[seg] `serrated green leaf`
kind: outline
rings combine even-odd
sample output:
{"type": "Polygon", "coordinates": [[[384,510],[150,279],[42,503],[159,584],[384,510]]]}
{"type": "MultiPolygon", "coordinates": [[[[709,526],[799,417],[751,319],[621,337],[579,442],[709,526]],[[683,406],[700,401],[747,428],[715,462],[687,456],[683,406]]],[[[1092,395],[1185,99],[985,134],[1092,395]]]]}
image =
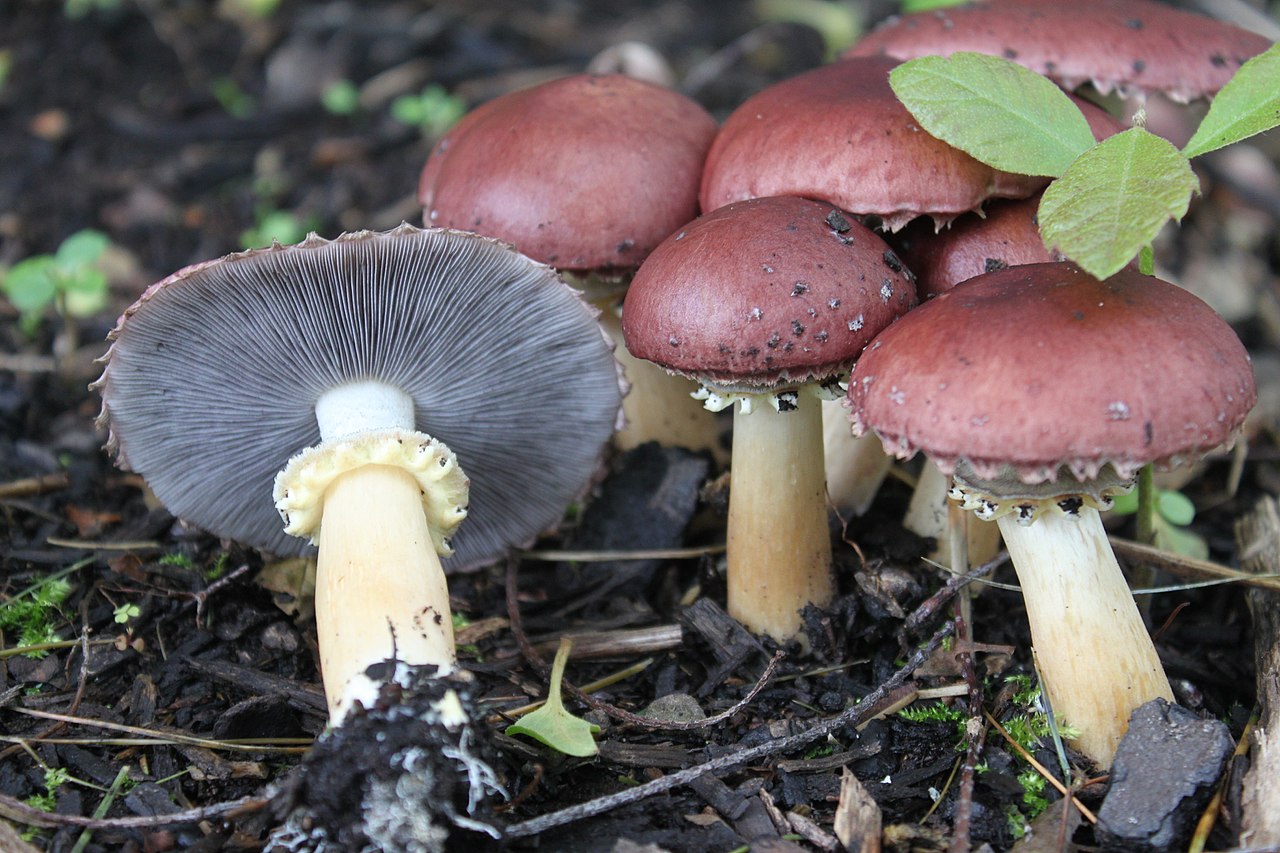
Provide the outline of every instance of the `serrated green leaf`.
{"type": "Polygon", "coordinates": [[[53,273],[56,261],[50,256],[42,255],[26,259],[16,264],[4,275],[3,288],[6,295],[15,308],[24,314],[41,310],[52,301],[56,292],[56,286],[53,273]]]}
{"type": "Polygon", "coordinates": [[[897,97],[927,132],[995,168],[1021,175],[1060,176],[1078,156],[1096,144],[1082,111],[1055,84],[1035,72],[999,57],[960,51],[948,57],[930,56],[911,60],[891,70],[890,83],[897,97]]]}
{"type": "Polygon", "coordinates": [[[1196,512],[1193,502],[1180,492],[1161,489],[1157,491],[1156,502],[1156,509],[1162,517],[1172,524],[1185,527],[1194,520],[1196,512]]]}
{"type": "Polygon", "coordinates": [[[109,241],[105,234],[92,229],[84,229],[69,236],[60,245],[55,256],[59,265],[65,268],[72,268],[96,263],[108,245],[109,241]]]}
{"type": "Polygon", "coordinates": [[[1280,125],[1280,42],[1260,54],[1245,62],[1232,78],[1216,95],[1205,117],[1191,139],[1183,149],[1184,155],[1190,158],[1221,148],[1280,125]]]}
{"type": "Polygon", "coordinates": [[[1155,236],[1168,219],[1180,220],[1186,213],[1192,193],[1198,191],[1198,180],[1185,157],[1171,143],[1140,128],[1133,128],[1108,138],[1079,157],[1058,180],[1054,181],[1043,194],[1038,213],[1042,237],[1047,248],[1056,249],[1098,279],[1108,278],[1130,262],[1155,236]]]}
{"type": "Polygon", "coordinates": [[[597,754],[599,750],[592,735],[600,731],[599,726],[574,716],[565,709],[561,697],[561,682],[572,644],[569,638],[562,637],[550,674],[548,696],[542,707],[530,713],[506,728],[505,733],[511,735],[522,734],[532,738],[562,753],[577,757],[589,757],[597,754]]]}

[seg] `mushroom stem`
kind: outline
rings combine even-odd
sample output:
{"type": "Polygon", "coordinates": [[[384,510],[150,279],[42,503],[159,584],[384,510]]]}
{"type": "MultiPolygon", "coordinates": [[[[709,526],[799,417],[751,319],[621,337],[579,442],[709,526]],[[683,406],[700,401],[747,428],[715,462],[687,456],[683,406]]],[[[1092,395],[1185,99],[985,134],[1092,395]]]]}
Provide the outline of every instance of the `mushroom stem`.
{"type": "Polygon", "coordinates": [[[1153,644],[1111,548],[1098,511],[1085,505],[1075,518],[1050,510],[1030,524],[1019,524],[1012,514],[998,517],[998,524],[1022,587],[1037,665],[1053,710],[1080,733],[1072,744],[1103,768],[1109,767],[1132,711],[1152,698],[1174,699],[1153,644]]]}
{"type": "Polygon", "coordinates": [[[962,572],[973,566],[980,566],[992,560],[1001,549],[1000,529],[994,522],[980,519],[972,513],[963,513],[964,523],[962,528],[957,526],[955,515],[948,510],[949,477],[931,460],[926,457],[903,520],[904,527],[922,537],[936,539],[936,545],[929,557],[937,563],[962,572]],[[957,532],[966,536],[967,566],[952,566],[951,539],[957,532]]]}
{"type": "Polygon", "coordinates": [[[739,403],[734,415],[727,545],[727,611],[751,631],[766,634],[781,642],[791,639],[803,624],[799,612],[808,602],[823,607],[831,602],[834,592],[831,571],[831,551],[825,499],[821,410],[817,398],[801,391],[796,410],[777,412],[765,397],[757,397],[747,414],[739,403]]]}
{"type": "Polygon", "coordinates": [[[391,465],[366,465],[341,474],[324,493],[322,521],[317,542],[319,548],[315,599],[317,630],[323,678],[332,724],[338,725],[357,701],[371,707],[380,683],[395,675],[389,671],[381,681],[368,678],[366,668],[393,660],[408,665],[433,664],[448,672],[455,662],[452,620],[446,581],[424,513],[419,485],[411,474],[391,465]]]}
{"type": "Polygon", "coordinates": [[[826,484],[830,501],[839,510],[860,517],[869,508],[892,464],[893,458],[885,452],[879,439],[872,435],[858,437],[852,436],[847,407],[839,400],[823,400],[822,405],[826,484]]]}
{"type": "Polygon", "coordinates": [[[600,325],[615,343],[614,356],[622,368],[630,387],[622,402],[625,424],[615,433],[614,442],[619,450],[626,451],[649,441],[655,441],[662,445],[709,451],[721,466],[728,462],[728,455],[721,441],[721,422],[691,395],[698,389],[697,383],[683,376],[673,375],[652,362],[634,357],[626,347],[622,331],[620,315],[613,304],[600,304],[600,325]]]}

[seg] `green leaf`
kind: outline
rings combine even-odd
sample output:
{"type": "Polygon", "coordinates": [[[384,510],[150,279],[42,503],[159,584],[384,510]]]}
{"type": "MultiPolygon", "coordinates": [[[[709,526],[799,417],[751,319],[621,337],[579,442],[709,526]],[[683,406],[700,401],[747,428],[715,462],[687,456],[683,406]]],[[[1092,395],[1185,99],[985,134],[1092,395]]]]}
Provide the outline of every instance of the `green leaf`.
{"type": "Polygon", "coordinates": [[[14,265],[5,275],[3,281],[3,288],[7,297],[16,309],[25,314],[42,310],[53,301],[56,290],[54,274],[56,263],[52,256],[43,255],[29,258],[14,265]]]}
{"type": "Polygon", "coordinates": [[[1191,139],[1183,149],[1184,156],[1191,158],[1226,146],[1280,125],[1280,43],[1276,43],[1264,52],[1245,62],[1232,78],[1215,97],[1205,117],[1191,139]]]}
{"type": "Polygon", "coordinates": [[[1180,220],[1186,213],[1192,193],[1198,191],[1198,181],[1187,159],[1171,143],[1140,128],[1133,128],[1108,138],[1079,157],[1060,178],[1051,184],[1043,195],[1038,213],[1042,237],[1047,248],[1055,248],[1099,280],[1108,278],[1130,262],[1155,236],[1169,218],[1180,220]]]}
{"type": "Polygon", "coordinates": [[[600,730],[598,726],[572,715],[564,708],[561,696],[561,682],[572,644],[569,638],[563,636],[551,669],[548,695],[544,705],[506,728],[505,733],[510,735],[521,734],[528,736],[564,754],[579,757],[589,757],[598,754],[598,748],[592,735],[600,730]]]}
{"type": "Polygon", "coordinates": [[[60,266],[67,268],[92,265],[96,263],[108,246],[109,241],[106,235],[93,229],[84,229],[69,236],[60,244],[55,257],[60,266]]]}
{"type": "Polygon", "coordinates": [[[1193,502],[1180,492],[1162,489],[1157,491],[1157,512],[1166,520],[1174,525],[1184,527],[1194,520],[1196,512],[1193,502]]]}
{"type": "Polygon", "coordinates": [[[993,167],[1018,174],[1060,176],[1077,157],[1096,143],[1083,114],[1060,88],[1043,76],[1000,57],[962,52],[947,57],[929,56],[911,60],[891,70],[890,83],[897,96],[927,132],[993,167]]]}
{"type": "Polygon", "coordinates": [[[969,0],[902,0],[901,5],[901,12],[904,14],[910,14],[918,12],[935,10],[960,5],[969,0]]]}
{"type": "Polygon", "coordinates": [[[1162,517],[1158,516],[1155,520],[1155,546],[1162,550],[1202,560],[1208,559],[1209,555],[1208,545],[1202,537],[1191,531],[1172,525],[1162,517]]]}

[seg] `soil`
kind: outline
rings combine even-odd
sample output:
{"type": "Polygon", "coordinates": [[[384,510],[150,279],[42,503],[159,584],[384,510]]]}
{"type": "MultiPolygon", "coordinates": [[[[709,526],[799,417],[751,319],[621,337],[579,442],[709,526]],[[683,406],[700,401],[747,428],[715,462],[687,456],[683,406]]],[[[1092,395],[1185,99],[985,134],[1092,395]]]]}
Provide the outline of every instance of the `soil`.
{"type": "MultiPolygon", "coordinates": [[[[182,524],[153,502],[139,478],[114,468],[93,421],[100,403],[88,387],[116,316],[149,284],[184,266],[256,243],[276,212],[324,235],[421,221],[415,184],[434,137],[395,118],[392,101],[438,83],[469,107],[524,84],[582,69],[604,49],[629,41],[650,46],[687,91],[721,119],[753,91],[823,61],[822,38],[806,25],[762,21],[749,4],[608,2],[294,2],[253,13],[249,0],[97,0],[79,17],[51,0],[14,0],[0,14],[0,269],[45,252],[84,227],[108,235],[109,305],[67,324],[50,315],[31,329],[0,299],[0,617],[52,578],[67,583],[63,596],[39,609],[43,618],[0,625],[0,850],[262,850],[286,822],[307,781],[336,774],[299,763],[326,724],[303,560],[279,561],[182,524]],[[341,115],[321,105],[323,92],[341,79],[358,85],[355,112],[341,115]],[[9,651],[41,640],[51,645],[34,656],[9,651]]],[[[1033,675],[1018,593],[994,586],[972,601],[972,623],[944,642],[956,601],[935,596],[946,579],[922,559],[930,545],[901,527],[914,462],[889,479],[868,515],[832,530],[841,595],[829,610],[808,613],[809,648],[793,647],[756,694],[775,647],[747,635],[722,613],[723,473],[713,458],[648,446],[611,457],[596,493],[530,553],[451,581],[454,610],[468,619],[458,638],[482,752],[508,796],[488,818],[508,827],[666,778],[688,783],[509,840],[511,848],[568,851],[836,850],[835,815],[850,812],[841,771],[851,771],[879,809],[889,849],[1010,848],[1029,804],[1024,763],[1007,741],[989,732],[974,785],[961,785],[968,689],[1002,722],[1026,717],[1007,677],[1033,675]],[[594,693],[603,710],[569,697],[569,709],[600,725],[600,756],[579,760],[501,732],[517,708],[546,694],[546,666],[563,632],[602,634],[593,653],[582,637],[566,678],[581,686],[640,662],[646,665],[594,693]],[[854,701],[879,711],[900,695],[904,690],[960,685],[944,710],[864,721],[854,701]],[[633,718],[657,698],[724,718],[712,725],[652,728],[633,718]],[[686,556],[620,560],[605,551],[686,547],[686,556]],[[710,760],[727,764],[715,775],[678,774],[710,760]],[[784,740],[817,724],[829,727],[808,743],[784,740]]],[[[1181,488],[1200,509],[1193,526],[1218,564],[1238,563],[1233,524],[1263,496],[1280,492],[1276,387],[1280,308],[1280,145],[1274,135],[1204,164],[1202,193],[1181,229],[1160,237],[1161,271],[1203,296],[1231,321],[1254,356],[1263,397],[1237,484],[1230,457],[1212,460],[1181,488]]],[[[1180,704],[1225,723],[1238,739],[1255,704],[1252,623],[1239,585],[1154,595],[1149,616],[1180,704]]],[[[1234,774],[1208,845],[1219,850],[1238,842],[1240,775],[1234,774]]],[[[1046,788],[1042,834],[1055,832],[1061,798],[1046,788]]],[[[483,848],[489,836],[462,828],[451,844],[483,848]]],[[[892,11],[888,3],[853,4],[872,23],[892,11]]],[[[1106,788],[1095,782],[1077,793],[1095,808],[1106,788]]],[[[1053,746],[1043,739],[1036,755],[1057,769],[1053,746]]],[[[1086,823],[1073,840],[1095,841],[1086,823]]],[[[1013,582],[1005,565],[992,578],[1013,582]]]]}

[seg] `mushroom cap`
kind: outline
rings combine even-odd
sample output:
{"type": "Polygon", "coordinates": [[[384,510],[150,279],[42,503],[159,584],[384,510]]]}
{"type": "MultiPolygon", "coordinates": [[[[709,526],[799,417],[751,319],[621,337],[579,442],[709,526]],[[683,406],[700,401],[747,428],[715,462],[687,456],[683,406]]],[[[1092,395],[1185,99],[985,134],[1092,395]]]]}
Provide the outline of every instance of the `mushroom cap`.
{"type": "Polygon", "coordinates": [[[566,505],[582,492],[614,427],[621,396],[615,362],[590,308],[550,270],[497,241],[472,234],[404,225],[387,233],[362,232],[245,252],[190,266],[151,286],[117,323],[97,386],[103,399],[101,420],[119,465],[142,474],[158,498],[176,515],[217,534],[278,554],[298,554],[311,546],[286,534],[272,499],[273,479],[293,455],[321,442],[314,405],[324,391],[350,381],[375,379],[396,387],[413,399],[415,426],[453,449],[471,483],[471,507],[445,568],[472,569],[533,538],[559,520],[566,505]]]}
{"type": "Polygon", "coordinates": [[[1090,82],[1099,92],[1141,95],[1158,91],[1181,103],[1217,93],[1245,60],[1266,50],[1272,42],[1252,32],[1153,0],[1078,0],[1066,4],[1055,0],[974,0],[961,6],[893,17],[850,48],[844,56],[884,55],[900,60],[965,51],[999,55],[1039,72],[1070,90],[1090,82]]]}
{"type": "Polygon", "coordinates": [[[1091,479],[1108,463],[1125,478],[1147,463],[1173,468],[1231,440],[1257,399],[1249,356],[1230,326],[1199,298],[1176,286],[1128,268],[1101,282],[1066,262],[1012,267],[972,278],[916,309],[882,333],[864,352],[850,378],[849,393],[855,434],[875,430],[889,451],[905,457],[921,450],[949,474],[960,460],[969,464],[979,477],[993,479],[1010,469],[1025,483],[1055,480],[1064,466],[1078,479],[1091,479]]]}
{"type": "Polygon", "coordinates": [[[627,347],[635,355],[719,390],[761,394],[845,374],[871,337],[916,303],[913,277],[883,240],[832,206],[796,197],[767,197],[734,203],[704,215],[662,242],[639,268],[627,293],[623,311],[623,330],[627,347]]]}
{"type": "Polygon", "coordinates": [[[1039,232],[1037,214],[1040,198],[1039,194],[1028,199],[991,201],[981,215],[971,214],[959,217],[939,231],[925,219],[914,221],[893,237],[892,242],[907,265],[917,277],[918,298],[923,302],[974,276],[1013,266],[1064,260],[1061,254],[1047,250],[1039,232]]]}
{"type": "Polygon", "coordinates": [[[468,114],[436,144],[424,167],[418,188],[427,225],[472,231],[510,242],[530,257],[564,270],[633,269],[664,237],[697,215],[697,192],[705,154],[716,131],[716,122],[697,102],[673,90],[620,75],[577,74],[513,92],[483,104],[468,114]]]}
{"type": "Polygon", "coordinates": [[[749,98],[726,119],[707,154],[700,197],[703,211],[753,197],[792,195],[821,200],[858,215],[878,216],[888,230],[895,231],[917,216],[930,215],[940,223],[977,208],[989,197],[1027,197],[1047,184],[1046,178],[1015,175],[995,170],[922,130],[889,86],[889,73],[899,62],[880,56],[837,61],[779,82],[749,98]]]}

